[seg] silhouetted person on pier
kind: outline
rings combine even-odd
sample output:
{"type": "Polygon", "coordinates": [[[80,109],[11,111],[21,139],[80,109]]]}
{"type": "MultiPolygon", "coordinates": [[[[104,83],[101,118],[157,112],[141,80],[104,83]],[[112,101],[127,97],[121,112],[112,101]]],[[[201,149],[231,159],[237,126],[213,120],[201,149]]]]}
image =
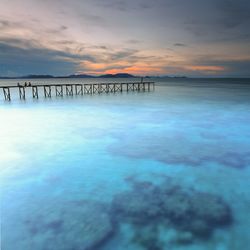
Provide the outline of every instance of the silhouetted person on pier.
{"type": "Polygon", "coordinates": [[[19,88],[21,86],[19,82],[18,81],[17,85],[19,88]]]}
{"type": "Polygon", "coordinates": [[[28,86],[31,86],[31,82],[29,82],[28,86]]]}

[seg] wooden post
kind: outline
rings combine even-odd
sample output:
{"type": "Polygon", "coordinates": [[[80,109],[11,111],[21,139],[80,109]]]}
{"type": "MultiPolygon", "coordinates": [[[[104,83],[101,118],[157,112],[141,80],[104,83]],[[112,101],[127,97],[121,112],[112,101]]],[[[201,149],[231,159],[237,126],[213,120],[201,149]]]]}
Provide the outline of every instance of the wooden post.
{"type": "Polygon", "coordinates": [[[55,85],[55,90],[56,96],[63,96],[63,86],[61,85],[55,85]]]}
{"type": "Polygon", "coordinates": [[[25,87],[23,86],[19,86],[19,95],[20,99],[25,99],[25,87]]]}
{"type": "Polygon", "coordinates": [[[78,91],[77,88],[78,84],[76,84],[75,87],[75,95],[78,95],[78,91]]]}
{"type": "Polygon", "coordinates": [[[92,89],[93,85],[94,84],[84,84],[84,94],[92,94],[93,90],[93,87],[92,89]]]}
{"type": "Polygon", "coordinates": [[[115,92],[119,92],[118,91],[122,92],[122,84],[120,83],[115,83],[115,92]]]}
{"type": "Polygon", "coordinates": [[[115,85],[112,83],[108,83],[109,92],[114,92],[115,85]]]}
{"type": "Polygon", "coordinates": [[[132,91],[133,89],[133,83],[127,83],[127,91],[132,91]]]}
{"type": "Polygon", "coordinates": [[[139,84],[140,83],[136,82],[134,83],[133,84],[133,91],[138,91],[139,89],[139,84]]]}
{"type": "Polygon", "coordinates": [[[73,96],[73,85],[71,84],[66,84],[66,95],[73,96]]]}
{"type": "Polygon", "coordinates": [[[107,84],[101,83],[99,85],[99,93],[101,93],[106,92],[107,94],[107,84]]]}
{"type": "Polygon", "coordinates": [[[105,84],[105,92],[108,93],[109,93],[109,84],[107,84],[109,83],[105,84]]]}
{"type": "Polygon", "coordinates": [[[38,87],[36,86],[32,86],[32,94],[33,98],[37,98],[38,100],[38,87]]]}
{"type": "Polygon", "coordinates": [[[10,91],[9,87],[3,87],[3,91],[5,99],[6,100],[11,101],[10,91]]]}
{"type": "Polygon", "coordinates": [[[138,91],[142,90],[141,89],[141,82],[138,82],[138,91]]]}
{"type": "Polygon", "coordinates": [[[51,98],[51,85],[44,85],[44,97],[47,98],[47,97],[51,98]]]}
{"type": "Polygon", "coordinates": [[[105,84],[102,84],[101,82],[100,86],[100,90],[99,88],[100,92],[101,93],[105,92],[105,84]]]}
{"type": "Polygon", "coordinates": [[[83,95],[83,85],[81,84],[76,84],[75,87],[75,94],[78,95],[83,95]],[[78,88],[78,87],[80,87],[79,91],[78,88]]]}
{"type": "Polygon", "coordinates": [[[95,93],[99,93],[99,84],[93,84],[93,95],[95,93]]]}

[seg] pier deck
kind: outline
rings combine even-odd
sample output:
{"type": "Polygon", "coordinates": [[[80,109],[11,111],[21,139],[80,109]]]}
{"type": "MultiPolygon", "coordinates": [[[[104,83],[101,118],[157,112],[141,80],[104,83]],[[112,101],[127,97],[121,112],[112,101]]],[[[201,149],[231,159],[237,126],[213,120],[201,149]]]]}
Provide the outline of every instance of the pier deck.
{"type": "Polygon", "coordinates": [[[27,90],[31,90],[32,98],[38,99],[40,95],[46,98],[50,98],[53,96],[59,96],[63,97],[64,95],[69,96],[90,94],[113,93],[127,91],[125,92],[134,91],[150,91],[155,88],[155,83],[150,81],[142,81],[138,82],[124,82],[102,83],[91,83],[89,84],[85,83],[83,84],[79,83],[47,84],[32,84],[28,86],[15,85],[9,86],[0,86],[0,90],[2,88],[4,100],[11,101],[12,98],[11,93],[11,89],[17,89],[20,100],[25,100],[27,95],[27,90]]]}

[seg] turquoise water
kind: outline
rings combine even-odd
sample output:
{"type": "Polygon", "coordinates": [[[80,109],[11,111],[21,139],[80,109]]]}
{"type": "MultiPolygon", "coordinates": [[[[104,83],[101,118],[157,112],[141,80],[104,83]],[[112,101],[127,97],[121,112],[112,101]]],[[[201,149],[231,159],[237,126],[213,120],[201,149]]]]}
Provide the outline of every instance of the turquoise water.
{"type": "Polygon", "coordinates": [[[3,250],[82,250],[86,249],[121,250],[125,249],[138,250],[146,249],[155,250],[161,249],[224,250],[246,249],[250,244],[249,230],[250,222],[250,85],[243,82],[188,80],[183,79],[179,81],[164,80],[158,81],[155,91],[150,92],[105,94],[79,97],[70,97],[20,101],[15,98],[11,103],[0,101],[0,121],[1,215],[2,224],[1,243],[3,250]]]}

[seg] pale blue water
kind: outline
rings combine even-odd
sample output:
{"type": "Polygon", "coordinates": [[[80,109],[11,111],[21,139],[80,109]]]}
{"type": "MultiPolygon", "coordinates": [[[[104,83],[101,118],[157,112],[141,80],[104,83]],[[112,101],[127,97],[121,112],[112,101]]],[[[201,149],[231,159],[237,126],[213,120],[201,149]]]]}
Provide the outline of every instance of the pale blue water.
{"type": "MultiPolygon", "coordinates": [[[[17,98],[10,103],[1,100],[0,109],[1,221],[2,219],[1,246],[3,250],[81,250],[86,249],[121,250],[125,249],[138,250],[145,249],[156,250],[160,249],[225,250],[247,249],[250,244],[249,230],[250,222],[250,80],[225,81],[211,80],[159,80],[155,90],[151,92],[106,94],[78,97],[70,97],[20,101],[17,98]],[[135,213],[135,205],[132,205],[132,198],[127,199],[124,190],[144,198],[143,192],[149,193],[148,186],[153,185],[162,188],[167,182],[191,194],[188,203],[194,201],[193,193],[201,192],[204,201],[197,204],[204,210],[213,207],[207,199],[212,195],[223,201],[231,211],[232,221],[223,226],[208,222],[211,233],[208,237],[201,237],[188,227],[181,226],[187,218],[182,218],[177,221],[169,214],[158,214],[152,218],[145,215],[162,206],[157,203],[156,208],[150,207],[149,200],[154,200],[153,196],[139,202],[139,213],[135,213]],[[120,202],[125,210],[131,205],[130,215],[117,213],[120,202]]],[[[183,200],[175,202],[166,198],[168,205],[181,210],[186,206],[183,200]]],[[[196,219],[199,208],[196,203],[195,209],[184,214],[192,220],[196,219]]],[[[15,83],[17,80],[8,80],[8,84],[15,83]]],[[[175,200],[175,191],[169,196],[175,200]]],[[[215,210],[216,215],[220,214],[220,210],[215,210]]],[[[198,231],[203,230],[199,223],[198,231]]],[[[166,199],[161,194],[160,199],[166,199]]],[[[205,218],[199,218],[199,222],[205,218]]]]}

